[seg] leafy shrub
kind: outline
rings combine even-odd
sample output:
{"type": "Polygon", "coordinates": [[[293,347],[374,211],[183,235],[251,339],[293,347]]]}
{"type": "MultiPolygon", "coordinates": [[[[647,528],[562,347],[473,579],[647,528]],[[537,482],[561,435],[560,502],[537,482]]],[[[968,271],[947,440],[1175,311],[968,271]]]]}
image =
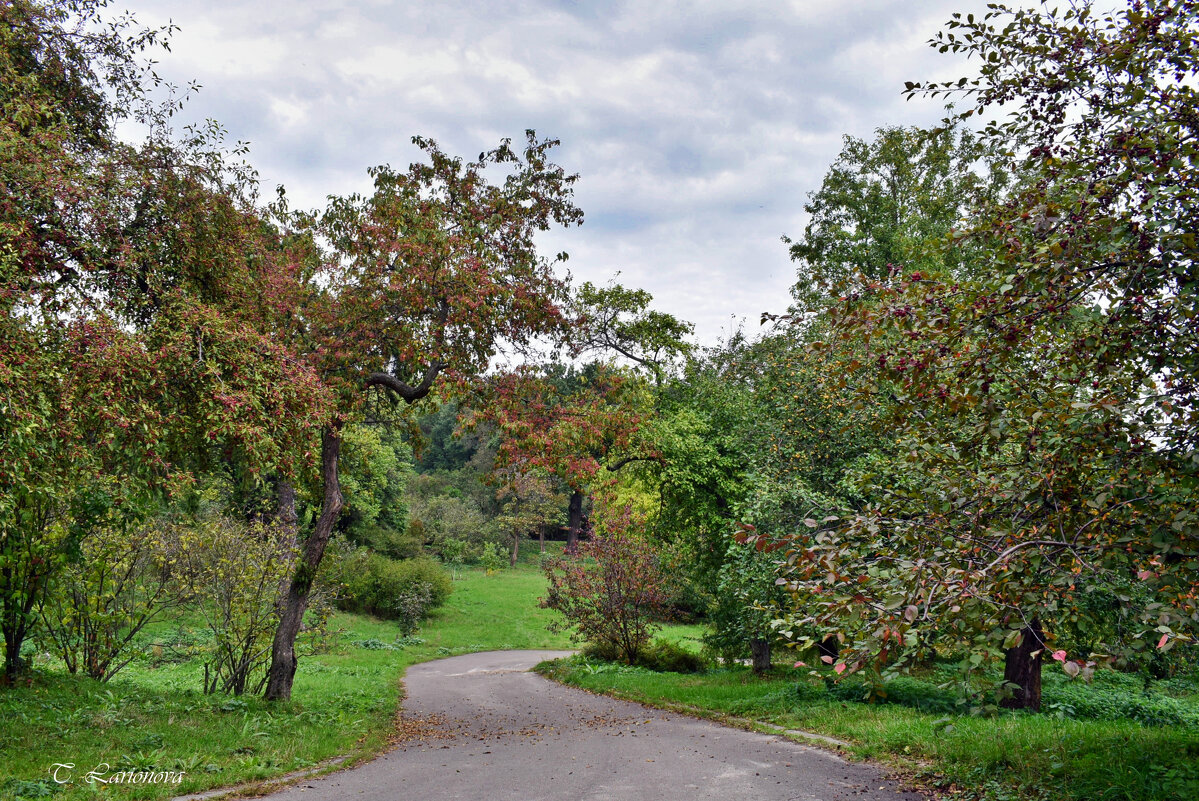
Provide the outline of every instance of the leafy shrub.
{"type": "Polygon", "coordinates": [[[358,533],[356,540],[365,545],[375,552],[393,559],[401,560],[415,558],[423,554],[423,542],[420,536],[409,529],[403,531],[381,526],[371,526],[358,533]]]}
{"type": "Polygon", "coordinates": [[[394,646],[383,642],[374,637],[369,639],[356,640],[351,643],[353,646],[367,650],[395,650],[394,646]]]}
{"type": "Polygon", "coordinates": [[[139,655],[133,645],[141,629],[167,611],[190,600],[188,584],[178,576],[179,553],[195,547],[194,536],[187,528],[166,523],[133,528],[100,528],[82,542],[80,558],[68,564],[52,581],[38,608],[42,623],[40,634],[41,645],[55,650],[71,673],[81,672],[100,681],[106,681],[139,655]]]}
{"type": "Polygon", "coordinates": [[[628,664],[636,664],[659,621],[666,615],[669,598],[667,575],[655,547],[630,531],[634,524],[633,512],[627,507],[609,520],[602,516],[595,539],[580,544],[578,556],[564,556],[548,561],[544,566],[549,585],[541,606],[563,613],[564,620],[551,624],[551,628],[560,631],[572,627],[571,640],[586,642],[628,664]]]}
{"type": "Polygon", "coordinates": [[[268,526],[248,526],[227,518],[216,517],[197,523],[191,547],[180,552],[185,574],[191,583],[191,594],[201,600],[197,605],[211,633],[203,677],[205,693],[223,692],[237,695],[260,692],[265,685],[272,641],[278,621],[277,599],[294,565],[294,553],[284,535],[268,526]]]}
{"type": "Polygon", "coordinates": [[[706,667],[706,662],[702,657],[672,642],[664,640],[654,640],[640,652],[638,659],[638,665],[657,672],[696,673],[704,671],[706,667]]]}
{"type": "Polygon", "coordinates": [[[402,634],[410,634],[427,614],[444,603],[453,588],[449,577],[436,561],[424,557],[405,560],[396,560],[362,549],[347,553],[335,551],[330,569],[331,579],[341,584],[344,589],[338,601],[340,607],[348,611],[367,612],[383,618],[398,621],[402,634]]]}
{"type": "Polygon", "coordinates": [[[509,564],[509,555],[501,546],[493,542],[488,542],[483,544],[480,559],[480,563],[489,575],[501,570],[509,564]]]}

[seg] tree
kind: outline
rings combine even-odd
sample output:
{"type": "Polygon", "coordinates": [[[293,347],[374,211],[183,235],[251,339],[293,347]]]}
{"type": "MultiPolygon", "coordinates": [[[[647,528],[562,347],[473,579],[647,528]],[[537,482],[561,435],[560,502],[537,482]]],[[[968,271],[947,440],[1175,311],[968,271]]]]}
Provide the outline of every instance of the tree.
{"type": "Polygon", "coordinates": [[[547,526],[561,521],[560,495],[555,492],[550,476],[542,470],[523,470],[516,464],[497,470],[493,478],[499,485],[495,495],[502,505],[497,522],[499,530],[511,533],[510,566],[515,567],[518,560],[520,541],[532,531],[538,531],[542,539],[542,552],[544,552],[544,531],[547,526]]]}
{"type": "Polygon", "coordinates": [[[192,130],[179,140],[169,126],[174,101],[156,105],[147,95],[154,78],[140,58],[170,31],[140,30],[128,16],[108,25],[98,16],[103,3],[85,2],[10,2],[0,9],[0,103],[3,107],[0,171],[0,377],[5,388],[0,420],[6,435],[0,443],[0,626],[4,629],[6,674],[21,671],[20,649],[50,578],[80,553],[80,545],[95,532],[132,526],[152,511],[169,488],[186,484],[188,471],[235,457],[253,472],[293,470],[303,458],[303,430],[323,414],[325,399],[311,372],[287,357],[248,288],[271,283],[279,263],[277,241],[254,207],[254,176],[234,163],[217,127],[192,130]],[[117,123],[128,118],[147,124],[150,134],[137,146],[116,138],[117,123]]]}
{"type": "Polygon", "coordinates": [[[496,460],[501,469],[541,469],[558,476],[569,488],[567,553],[575,553],[583,526],[584,504],[593,486],[613,479],[615,472],[633,461],[654,458],[653,452],[645,449],[638,435],[649,406],[643,382],[631,371],[593,362],[581,370],[554,364],[541,375],[533,367],[494,376],[487,392],[494,400],[477,417],[494,425],[502,437],[496,460]]]}
{"type": "Polygon", "coordinates": [[[552,363],[540,371],[529,367],[500,377],[489,386],[491,401],[476,420],[495,424],[501,435],[500,464],[525,464],[549,470],[570,486],[567,552],[574,552],[582,530],[589,488],[604,471],[609,479],[630,464],[657,460],[657,453],[640,432],[644,421],[652,417],[658,399],[644,383],[644,375],[652,376],[656,390],[660,391],[669,369],[692,349],[684,338],[692,332],[692,325],[650,308],[652,296],[641,290],[629,290],[615,283],[601,289],[585,282],[568,302],[570,325],[564,341],[572,358],[599,352],[614,361],[592,361],[579,369],[552,363]]]}
{"type": "Polygon", "coordinates": [[[798,281],[792,289],[798,315],[813,312],[866,282],[885,278],[894,266],[920,264],[925,271],[959,273],[969,262],[965,249],[947,250],[941,244],[969,210],[1001,192],[1009,180],[992,151],[969,130],[951,124],[935,129],[881,127],[871,142],[846,135],[841,153],[825,175],[820,190],[810,193],[803,209],[811,216],[801,239],[789,242],[791,257],[800,264],[798,281]]]}
{"type": "Polygon", "coordinates": [[[933,45],[981,58],[980,77],[942,84],[910,84],[911,93],[965,92],[972,103],[959,119],[1011,103],[1016,110],[988,124],[983,139],[1016,158],[1021,185],[993,205],[981,208],[955,239],[984,260],[971,277],[957,280],[904,267],[868,284],[833,310],[829,349],[866,341],[868,356],[855,364],[863,388],[890,393],[895,405],[885,423],[898,439],[907,480],[876,493],[873,505],[844,520],[811,522],[818,530],[792,540],[790,580],[796,593],[796,618],[844,634],[849,645],[838,664],[846,673],[910,658],[929,628],[971,645],[970,667],[1005,657],[1004,705],[1039,709],[1040,659],[1058,620],[1083,614],[1079,596],[1094,586],[1137,577],[1155,593],[1133,640],[1108,644],[1116,656],[1148,647],[1165,648],[1196,630],[1199,619],[1199,550],[1195,511],[1197,401],[1194,274],[1196,239],[1187,232],[1197,210],[1195,90],[1197,7],[1187,2],[1132,2],[1122,10],[1100,16],[1086,3],[1059,10],[1015,10],[998,3],[982,18],[955,16],[933,45]]]}
{"type": "Polygon", "coordinates": [[[273,700],[289,699],[296,666],[295,641],[315,574],[343,505],[338,465],[345,426],[361,414],[367,399],[377,394],[410,404],[428,395],[438,379],[458,387],[486,369],[500,347],[522,347],[538,334],[551,332],[562,323],[558,306],[563,290],[551,264],[538,256],[533,235],[556,223],[568,225],[581,221],[581,213],[570,201],[574,179],[547,159],[555,140],[538,140],[531,130],[519,152],[506,140],[471,163],[445,154],[432,140],[414,138],[429,159],[402,173],[385,166],[372,169],[374,193],[332,199],[324,213],[286,215],[295,232],[290,241],[295,294],[278,293],[276,313],[289,317],[298,358],[312,364],[340,400],[321,428],[320,513],[303,543],[298,565],[288,587],[274,643],[266,697],[273,700]],[[492,183],[486,176],[489,167],[507,172],[502,181],[492,183]]]}
{"type": "Polygon", "coordinates": [[[685,339],[695,332],[692,324],[651,308],[652,295],[644,290],[626,288],[615,282],[600,288],[586,281],[576,290],[570,306],[574,324],[568,333],[571,354],[576,357],[588,353],[600,353],[607,357],[622,358],[635,369],[645,371],[654,377],[655,383],[660,385],[668,369],[692,352],[692,346],[685,339]]]}

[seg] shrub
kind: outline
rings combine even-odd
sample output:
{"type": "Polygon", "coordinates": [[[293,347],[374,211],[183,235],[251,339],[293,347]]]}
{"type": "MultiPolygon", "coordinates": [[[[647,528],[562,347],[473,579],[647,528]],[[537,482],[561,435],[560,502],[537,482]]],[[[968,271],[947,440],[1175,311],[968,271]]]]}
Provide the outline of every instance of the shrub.
{"type": "Polygon", "coordinates": [[[277,601],[294,563],[294,553],[281,533],[266,526],[246,526],[226,518],[215,518],[197,523],[192,547],[180,553],[195,597],[212,635],[204,668],[204,691],[239,694],[260,692],[266,682],[272,639],[278,622],[277,601]]]}
{"type": "Polygon", "coordinates": [[[415,558],[423,554],[423,541],[420,534],[409,529],[402,531],[382,526],[372,526],[357,534],[357,540],[374,551],[390,558],[399,560],[415,558]]]}
{"type": "Polygon", "coordinates": [[[600,518],[595,538],[580,544],[577,556],[564,556],[547,561],[545,568],[549,584],[542,606],[562,613],[564,620],[551,624],[552,629],[560,631],[573,626],[572,640],[586,642],[630,665],[636,664],[659,621],[666,616],[670,597],[667,576],[656,549],[645,540],[629,531],[635,521],[628,506],[612,519],[600,518]]]}
{"type": "Polygon", "coordinates": [[[84,539],[79,558],[70,563],[53,580],[37,607],[42,621],[41,642],[55,650],[71,673],[81,672],[100,681],[107,681],[138,655],[133,642],[143,627],[167,611],[189,600],[189,589],[178,575],[179,553],[195,546],[191,533],[181,526],[166,524],[129,529],[103,528],[84,539]]]}
{"type": "Polygon", "coordinates": [[[449,577],[437,562],[423,557],[404,560],[396,560],[362,549],[346,553],[342,550],[332,551],[329,580],[340,584],[343,590],[337,604],[344,610],[370,613],[383,618],[398,621],[402,634],[410,634],[428,613],[444,603],[452,589],[449,577]]]}
{"type": "Polygon", "coordinates": [[[701,656],[672,642],[664,640],[654,640],[640,652],[637,665],[658,672],[691,673],[698,673],[706,670],[706,662],[701,656]]]}
{"type": "Polygon", "coordinates": [[[510,558],[508,553],[500,546],[496,543],[491,542],[483,543],[482,552],[480,558],[480,563],[489,575],[499,571],[507,566],[510,558]]]}

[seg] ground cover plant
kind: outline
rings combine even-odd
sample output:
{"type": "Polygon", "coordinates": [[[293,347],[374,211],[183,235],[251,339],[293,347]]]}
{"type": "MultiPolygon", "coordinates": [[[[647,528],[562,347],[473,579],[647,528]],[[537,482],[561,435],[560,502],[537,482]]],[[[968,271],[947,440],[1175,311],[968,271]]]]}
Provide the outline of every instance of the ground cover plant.
{"type": "Polygon", "coordinates": [[[340,755],[359,760],[383,747],[392,731],[403,672],[411,664],[456,654],[483,650],[570,647],[566,636],[547,631],[549,613],[536,605],[545,583],[533,552],[514,569],[487,574],[482,568],[463,570],[444,606],[432,614],[416,634],[401,637],[396,623],[356,614],[334,613],[327,627],[340,633],[325,643],[300,642],[305,651],[318,644],[320,653],[301,655],[295,702],[272,704],[257,696],[206,695],[201,692],[202,668],[198,654],[204,644],[204,623],[197,617],[161,623],[145,635],[156,644],[105,685],[41,661],[26,681],[0,694],[0,717],[7,722],[0,732],[0,798],[13,800],[49,797],[66,801],[93,797],[95,788],[80,781],[87,772],[107,763],[109,774],[142,768],[186,773],[179,784],[109,785],[107,797],[138,799],[160,798],[283,775],[340,755]],[[73,776],[72,784],[55,784],[49,772],[54,763],[71,763],[75,769],[60,769],[59,777],[73,776]]]}
{"type": "Polygon", "coordinates": [[[879,759],[904,768],[919,785],[934,786],[949,797],[967,799],[1123,799],[1127,801],[1193,799],[1199,792],[1199,679],[1147,681],[1141,676],[1098,670],[1091,685],[1070,678],[1061,670],[1046,673],[1043,690],[1045,713],[979,711],[979,698],[966,699],[960,690],[943,686],[959,674],[958,665],[942,663],[915,676],[898,677],[880,688],[887,695],[868,701],[871,688],[858,677],[834,683],[832,670],[777,665],[764,677],[741,665],[714,668],[700,675],[663,672],[576,657],[540,665],[539,671],[552,678],[588,690],[718,718],[736,718],[821,734],[846,741],[845,752],[854,757],[879,759]]]}

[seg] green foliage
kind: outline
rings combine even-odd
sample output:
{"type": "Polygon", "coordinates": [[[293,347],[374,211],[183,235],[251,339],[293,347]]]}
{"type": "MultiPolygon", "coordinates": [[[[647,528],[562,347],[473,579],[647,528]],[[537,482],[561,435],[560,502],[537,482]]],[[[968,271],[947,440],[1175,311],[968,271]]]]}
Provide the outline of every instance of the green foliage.
{"type": "Polygon", "coordinates": [[[775,583],[779,557],[759,551],[752,546],[731,540],[714,589],[714,600],[708,618],[714,629],[705,637],[705,644],[723,660],[739,659],[748,656],[750,639],[774,640],[776,636],[771,623],[781,615],[787,596],[784,590],[775,583]]]}
{"type": "Polygon", "coordinates": [[[201,601],[196,605],[211,635],[206,650],[203,679],[204,693],[254,694],[261,691],[266,681],[266,668],[270,659],[271,637],[277,624],[279,593],[293,569],[295,553],[281,531],[264,526],[246,526],[219,517],[199,521],[189,538],[188,547],[180,553],[193,595],[201,601]]]}
{"type": "Polygon", "coordinates": [[[442,400],[436,408],[420,417],[418,424],[425,441],[422,446],[415,464],[416,470],[421,473],[446,472],[460,470],[471,463],[480,446],[480,439],[486,439],[486,435],[469,431],[461,431],[458,424],[460,404],[452,400],[442,400]]]}
{"type": "Polygon", "coordinates": [[[43,638],[56,652],[71,673],[80,671],[99,681],[107,681],[138,655],[133,641],[147,624],[191,599],[186,580],[179,575],[184,549],[196,547],[194,536],[184,528],[164,522],[122,531],[104,528],[83,541],[80,556],[65,567],[53,580],[39,604],[43,638]]]}
{"type": "Polygon", "coordinates": [[[694,673],[702,672],[707,666],[702,656],[673,642],[659,638],[652,641],[639,653],[637,665],[657,672],[694,673]]]}
{"type": "Polygon", "coordinates": [[[1197,213],[1195,126],[1188,116],[1196,98],[1195,4],[1162,0],[1099,14],[1088,4],[1028,10],[996,5],[981,17],[956,15],[934,42],[940,49],[979,57],[979,77],[951,83],[910,85],[910,92],[938,95],[967,91],[971,106],[958,120],[1005,105],[1014,111],[987,124],[982,145],[1007,155],[1019,183],[1005,194],[975,206],[943,251],[972,268],[954,275],[914,257],[872,276],[827,307],[821,341],[813,344],[864,406],[889,400],[871,428],[895,443],[889,468],[859,475],[860,506],[850,514],[787,538],[793,631],[806,627],[847,638],[839,669],[884,671],[929,655],[935,641],[967,644],[976,670],[1021,646],[1021,632],[1043,623],[1048,636],[1133,662],[1199,632],[1195,498],[1199,421],[1193,280],[1197,242],[1185,232],[1197,213]],[[1127,614],[1107,615],[1100,597],[1128,597],[1127,614]],[[1121,588],[1140,581],[1139,598],[1121,588]]]}
{"type": "Polygon", "coordinates": [[[371,538],[381,539],[379,531],[404,532],[409,522],[405,493],[411,471],[411,451],[399,436],[399,432],[385,427],[359,425],[350,427],[345,432],[339,478],[345,502],[339,525],[355,541],[370,545],[371,538]]]}
{"type": "Polygon", "coordinates": [[[972,132],[952,125],[932,130],[894,127],[879,128],[872,142],[845,135],[844,147],[825,176],[820,190],[810,193],[803,209],[811,216],[801,239],[791,244],[791,257],[800,264],[798,283],[791,290],[801,314],[820,310],[831,300],[887,276],[896,265],[951,275],[961,273],[968,253],[943,249],[943,242],[967,211],[997,196],[1008,181],[997,160],[972,132]]]}
{"type": "Polygon", "coordinates": [[[402,531],[378,526],[360,528],[354,535],[355,541],[375,552],[392,559],[402,560],[414,558],[424,553],[424,537],[419,534],[420,528],[409,527],[402,531]]]}
{"type": "Polygon", "coordinates": [[[479,560],[479,564],[483,567],[488,574],[494,573],[504,568],[509,563],[509,554],[505,552],[503,548],[496,543],[490,542],[484,544],[479,560]]]}
{"type": "Polygon", "coordinates": [[[402,635],[412,634],[431,611],[443,605],[452,590],[450,578],[436,561],[426,558],[397,560],[363,549],[347,551],[335,549],[328,553],[322,580],[340,587],[337,605],[346,611],[366,612],[398,623],[402,635]]]}
{"type": "Polygon", "coordinates": [[[578,321],[570,332],[572,355],[577,356],[590,352],[600,352],[606,357],[616,356],[625,359],[636,368],[648,371],[660,384],[668,371],[691,352],[692,347],[685,339],[693,333],[693,326],[669,314],[651,309],[652,295],[644,290],[626,288],[614,282],[602,288],[585,281],[576,289],[571,310],[578,321]]]}
{"type": "MultiPolygon", "coordinates": [[[[695,652],[669,640],[659,638],[651,640],[639,651],[635,662],[628,663],[622,652],[612,642],[587,642],[581,650],[581,656],[585,659],[597,660],[610,663],[618,663],[656,672],[697,673],[706,669],[707,664],[703,657],[695,652]]],[[[603,666],[590,668],[594,670],[603,670],[603,666]]]]}
{"type": "Polygon", "coordinates": [[[409,486],[407,497],[410,520],[408,532],[412,538],[420,537],[432,553],[447,562],[460,564],[476,561],[482,553],[483,543],[500,540],[501,535],[494,522],[498,511],[493,493],[484,486],[477,471],[471,469],[449,473],[427,474],[415,477],[409,486]]]}

